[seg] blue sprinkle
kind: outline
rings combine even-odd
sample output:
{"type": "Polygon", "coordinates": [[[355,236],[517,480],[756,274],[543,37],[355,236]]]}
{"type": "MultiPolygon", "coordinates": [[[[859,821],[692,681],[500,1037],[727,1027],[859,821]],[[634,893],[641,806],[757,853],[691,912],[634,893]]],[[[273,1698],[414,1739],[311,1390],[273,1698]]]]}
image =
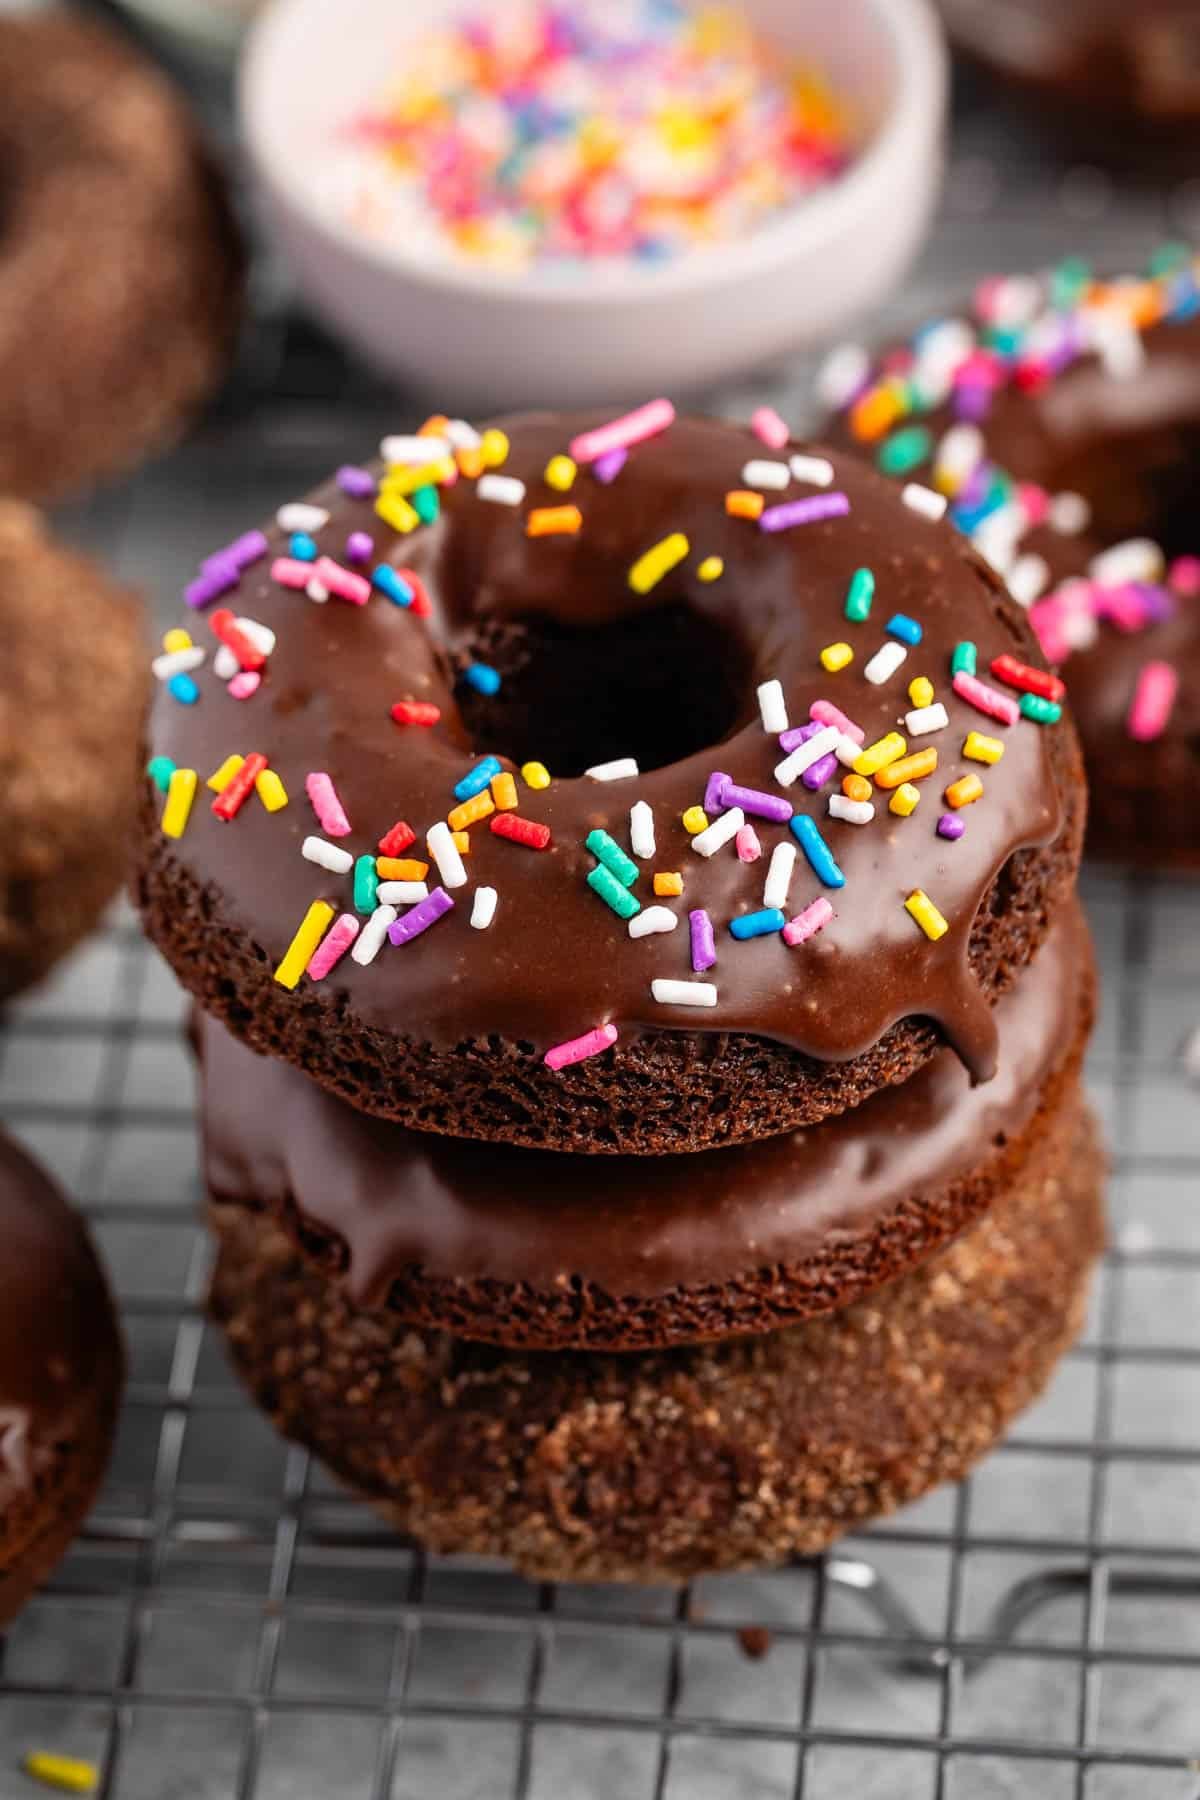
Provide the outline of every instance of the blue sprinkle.
{"type": "Polygon", "coordinates": [[[735,918],[730,921],[730,932],[736,939],[743,940],[768,935],[782,931],[785,921],[784,913],[778,908],[769,908],[735,918]]]}
{"type": "Polygon", "coordinates": [[[456,784],[453,790],[455,798],[460,802],[468,800],[488,787],[493,777],[502,772],[502,766],[495,756],[486,756],[456,784]]]}
{"type": "Polygon", "coordinates": [[[888,633],[911,646],[919,645],[923,636],[923,628],[919,622],[906,615],[897,613],[888,620],[885,628],[888,633]]]}
{"type": "Polygon", "coordinates": [[[815,821],[809,815],[797,813],[791,818],[790,827],[818,879],[827,887],[840,888],[845,885],[845,877],[832,855],[815,821]]]}
{"type": "Polygon", "coordinates": [[[465,672],[465,679],[468,685],[481,695],[492,696],[499,692],[501,685],[501,675],[491,666],[476,662],[469,665],[465,672]]]}
{"type": "Polygon", "coordinates": [[[411,607],[414,596],[412,588],[388,564],[379,564],[372,573],[373,584],[388,598],[396,604],[403,607],[411,607]]]}
{"type": "Polygon", "coordinates": [[[293,559],[305,562],[312,562],[317,560],[319,553],[318,545],[308,533],[296,532],[291,535],[289,541],[289,553],[293,559]]]}
{"type": "Polygon", "coordinates": [[[180,672],[170,677],[166,685],[174,697],[183,704],[194,705],[200,697],[200,690],[191,675],[185,672],[180,672]]]}

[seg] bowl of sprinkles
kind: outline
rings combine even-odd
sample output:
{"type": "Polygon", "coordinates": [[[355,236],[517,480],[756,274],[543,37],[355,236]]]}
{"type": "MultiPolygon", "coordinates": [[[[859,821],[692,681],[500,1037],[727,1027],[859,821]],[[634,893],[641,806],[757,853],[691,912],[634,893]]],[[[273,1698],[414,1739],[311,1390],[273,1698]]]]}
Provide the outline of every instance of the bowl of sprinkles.
{"type": "Polygon", "coordinates": [[[586,402],[666,384],[695,389],[819,338],[888,286],[918,247],[936,192],[944,101],[944,50],[926,0],[851,0],[835,10],[810,0],[694,5],[687,0],[426,0],[399,10],[381,0],[353,0],[335,11],[319,0],[275,0],[250,36],[238,89],[241,121],[267,214],[304,297],[319,314],[380,368],[407,384],[477,405],[586,402]]]}

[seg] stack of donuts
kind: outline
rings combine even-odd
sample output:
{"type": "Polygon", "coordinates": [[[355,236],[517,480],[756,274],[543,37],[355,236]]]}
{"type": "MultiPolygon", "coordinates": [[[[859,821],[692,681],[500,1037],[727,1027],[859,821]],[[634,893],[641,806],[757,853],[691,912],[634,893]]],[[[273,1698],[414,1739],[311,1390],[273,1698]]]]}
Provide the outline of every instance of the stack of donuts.
{"type": "Polygon", "coordinates": [[[683,417],[657,400],[620,417],[528,415],[489,426],[435,417],[206,557],[156,661],[135,890],[147,930],[195,998],[207,1185],[218,1252],[211,1302],[247,1386],[276,1422],[413,1538],[433,1549],[503,1557],[537,1578],[672,1580],[801,1554],[967,1470],[1041,1388],[1077,1328],[1101,1234],[1101,1156],[1079,1083],[1093,1006],[1093,962],[1074,890],[1086,812],[1083,767],[1063,685],[996,571],[949,523],[936,487],[894,483],[853,456],[799,443],[768,410],[745,427],[683,417]]]}

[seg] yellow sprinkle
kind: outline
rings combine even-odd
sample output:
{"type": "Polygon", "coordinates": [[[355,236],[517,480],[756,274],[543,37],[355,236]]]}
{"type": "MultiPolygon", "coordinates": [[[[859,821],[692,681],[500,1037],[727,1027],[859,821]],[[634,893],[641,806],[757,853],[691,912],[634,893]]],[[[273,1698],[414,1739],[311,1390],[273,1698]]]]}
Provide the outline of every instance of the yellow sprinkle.
{"type": "Polygon", "coordinates": [[[905,908],[920,927],[927,937],[934,941],[938,940],[948,929],[948,923],[926,893],[920,889],[915,889],[905,901],[905,908]]]}
{"type": "Polygon", "coordinates": [[[905,738],[897,732],[890,732],[862,751],[855,761],[853,766],[856,773],[869,777],[906,754],[907,746],[905,738]]]}
{"type": "Polygon", "coordinates": [[[557,492],[568,492],[573,485],[577,472],[577,466],[571,458],[563,453],[552,457],[547,464],[544,473],[544,481],[557,492]]]}
{"type": "Polygon", "coordinates": [[[420,522],[418,514],[404,497],[394,492],[386,491],[378,496],[375,502],[375,511],[384,523],[399,534],[406,535],[412,532],[420,522]]]}
{"type": "Polygon", "coordinates": [[[687,536],[680,532],[674,532],[645,552],[634,564],[629,573],[629,586],[640,595],[648,593],[674,568],[689,555],[690,547],[687,536]]]}
{"type": "Polygon", "coordinates": [[[163,652],[171,654],[194,647],[190,634],[185,629],[177,627],[167,631],[162,640],[163,652]]]}
{"type": "Polygon", "coordinates": [[[84,1760],[42,1751],[29,1751],[24,1758],[22,1765],[24,1772],[44,1785],[66,1792],[85,1794],[94,1792],[99,1782],[99,1771],[95,1765],[84,1760]]]}
{"type": "Polygon", "coordinates": [[[945,799],[952,808],[959,809],[976,801],[982,797],[984,790],[982,782],[976,774],[968,774],[951,783],[945,790],[945,799]]]}
{"type": "Polygon", "coordinates": [[[970,730],[964,742],[962,752],[965,758],[987,764],[996,764],[1004,754],[1005,744],[996,737],[970,730]]]}
{"type": "Polygon", "coordinates": [[[718,555],[710,555],[702,560],[696,571],[699,580],[705,583],[713,583],[723,575],[725,567],[724,559],[718,555]]]}
{"type": "Polygon", "coordinates": [[[910,816],[916,809],[921,797],[919,789],[911,783],[905,781],[895,789],[889,801],[889,810],[894,814],[904,817],[910,816]]]}
{"type": "Polygon", "coordinates": [[[335,908],[323,901],[317,900],[311,904],[274,974],[275,982],[294,990],[335,915],[335,908]]]}
{"type": "Polygon", "coordinates": [[[510,450],[510,443],[506,434],[498,428],[492,427],[485,430],[482,435],[480,448],[486,468],[494,469],[502,466],[508,458],[510,450]]]}
{"type": "Polygon", "coordinates": [[[401,859],[379,856],[376,860],[376,871],[380,880],[418,881],[423,880],[428,873],[429,866],[427,862],[415,859],[401,859]]]}
{"type": "Polygon", "coordinates": [[[456,474],[456,465],[450,458],[444,458],[434,462],[415,464],[393,464],[389,466],[382,483],[383,493],[389,496],[406,496],[425,486],[444,483],[456,474]]]}
{"type": "Polygon", "coordinates": [[[527,786],[535,790],[542,790],[550,786],[551,778],[549,772],[543,763],[536,761],[530,761],[521,766],[521,775],[527,786]]]}
{"type": "Polygon", "coordinates": [[[935,692],[932,682],[926,676],[916,676],[908,685],[908,695],[914,708],[924,708],[933,704],[935,692]]]}
{"type": "Polygon", "coordinates": [[[164,835],[176,839],[181,838],[187,824],[198,784],[198,775],[194,769],[178,768],[171,775],[161,821],[161,827],[164,835]]]}
{"type": "Polygon", "coordinates": [[[498,810],[514,810],[518,804],[518,796],[515,781],[511,773],[505,771],[493,778],[490,785],[492,798],[498,810]]]}
{"type": "Polygon", "coordinates": [[[468,832],[461,830],[452,830],[452,841],[461,856],[468,856],[471,851],[471,840],[468,832]]]}
{"type": "Polygon", "coordinates": [[[227,757],[219,767],[208,779],[206,784],[208,788],[217,793],[221,793],[241,767],[245,759],[242,755],[235,753],[227,757]]]}
{"type": "Polygon", "coordinates": [[[453,833],[463,832],[467,827],[489,816],[495,809],[494,803],[490,795],[485,791],[471,797],[450,811],[447,817],[447,821],[453,833]]]}
{"type": "Polygon", "coordinates": [[[820,660],[824,668],[829,672],[838,672],[853,661],[853,651],[850,645],[844,642],[837,642],[824,647],[820,653],[820,660]]]}
{"type": "Polygon", "coordinates": [[[257,776],[255,786],[258,797],[269,813],[277,812],[288,804],[288,796],[282,780],[274,770],[268,768],[257,776]]]}
{"type": "Polygon", "coordinates": [[[653,890],[655,895],[660,897],[679,896],[683,893],[683,878],[681,873],[672,871],[655,872],[653,879],[653,890]]]}
{"type": "Polygon", "coordinates": [[[682,815],[682,823],[689,834],[695,836],[707,828],[709,822],[706,814],[701,806],[695,805],[684,811],[682,815]]]}

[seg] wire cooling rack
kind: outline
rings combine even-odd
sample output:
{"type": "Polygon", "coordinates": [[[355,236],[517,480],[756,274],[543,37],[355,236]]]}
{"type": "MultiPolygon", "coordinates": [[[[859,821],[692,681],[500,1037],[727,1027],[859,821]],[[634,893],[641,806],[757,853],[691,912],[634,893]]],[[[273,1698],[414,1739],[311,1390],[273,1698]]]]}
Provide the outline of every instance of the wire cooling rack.
{"type": "MultiPolygon", "coordinates": [[[[1085,890],[1105,973],[1105,1006],[1088,1073],[1114,1149],[1113,1245],[1097,1284],[1089,1327],[1047,1394],[976,1474],[814,1560],[774,1573],[701,1580],[683,1592],[528,1585],[497,1566],[431,1558],[399,1545],[243,1401],[202,1311],[209,1252],[194,1213],[199,1188],[181,995],[124,910],[44,988],[12,1009],[0,1028],[0,1113],[86,1207],[122,1299],[132,1375],[114,1464],[100,1504],[77,1547],[9,1633],[0,1674],[0,1800],[31,1792],[18,1761],[34,1745],[94,1760],[106,1800],[876,1800],[1198,1800],[1200,1786],[1200,1600],[1200,1090],[1189,1085],[1180,1053],[1200,1024],[1200,889],[1170,882],[1092,873],[1085,890]]],[[[290,312],[270,268],[262,269],[248,354],[228,397],[202,434],[168,460],[63,518],[63,528],[156,596],[164,623],[196,558],[406,415],[290,312]]],[[[1078,247],[1111,265],[1134,259],[1200,215],[1200,188],[1131,197],[1093,170],[1043,168],[1034,148],[1014,149],[990,114],[973,111],[961,128],[941,224],[922,266],[888,313],[908,320],[992,267],[1028,267],[1078,247]]],[[[718,399],[733,412],[769,396],[799,420],[806,369],[795,365],[718,399]]]]}

